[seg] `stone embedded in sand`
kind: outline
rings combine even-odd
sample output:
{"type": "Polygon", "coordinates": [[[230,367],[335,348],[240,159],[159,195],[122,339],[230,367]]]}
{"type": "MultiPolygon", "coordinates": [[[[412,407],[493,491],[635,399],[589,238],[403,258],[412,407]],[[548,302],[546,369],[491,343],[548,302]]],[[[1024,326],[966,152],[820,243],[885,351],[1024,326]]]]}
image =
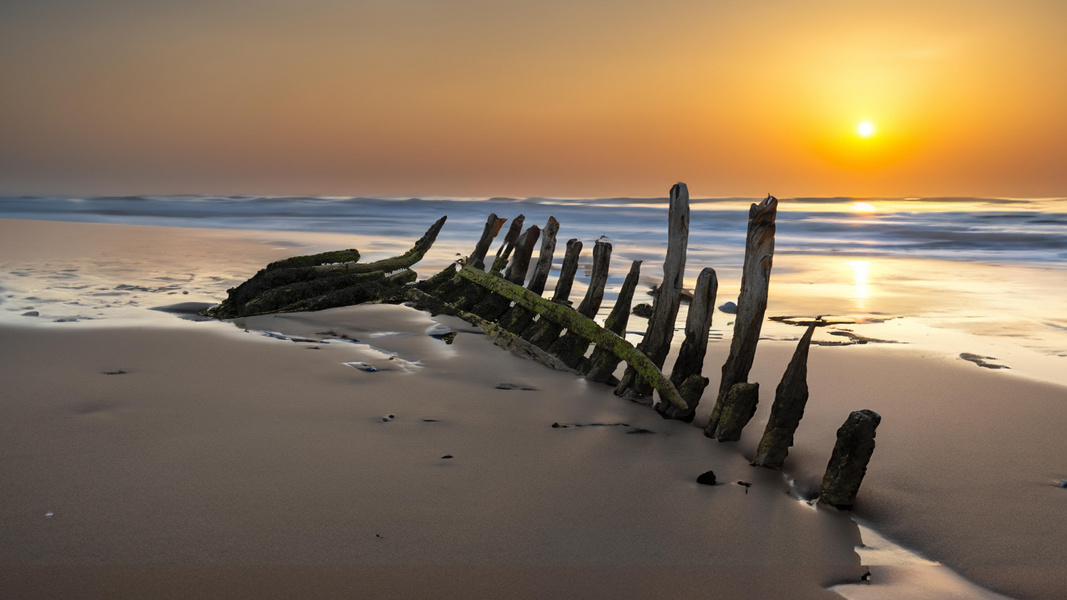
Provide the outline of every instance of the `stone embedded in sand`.
{"type": "Polygon", "coordinates": [[[822,481],[822,487],[819,498],[819,504],[828,504],[842,510],[849,510],[853,507],[860,486],[875,447],[875,432],[882,417],[876,412],[864,409],[852,412],[846,421],[837,431],[837,441],[822,481]]]}
{"type": "Polygon", "coordinates": [[[20,316],[31,317],[36,317],[40,316],[40,315],[39,311],[33,310],[25,312],[20,316]]]}
{"type": "Polygon", "coordinates": [[[725,313],[730,314],[737,314],[737,304],[731,301],[728,301],[718,307],[719,310],[725,313]]]}
{"type": "Polygon", "coordinates": [[[717,484],[715,473],[710,470],[699,475],[696,481],[698,484],[705,485],[710,485],[712,486],[717,484]]]}

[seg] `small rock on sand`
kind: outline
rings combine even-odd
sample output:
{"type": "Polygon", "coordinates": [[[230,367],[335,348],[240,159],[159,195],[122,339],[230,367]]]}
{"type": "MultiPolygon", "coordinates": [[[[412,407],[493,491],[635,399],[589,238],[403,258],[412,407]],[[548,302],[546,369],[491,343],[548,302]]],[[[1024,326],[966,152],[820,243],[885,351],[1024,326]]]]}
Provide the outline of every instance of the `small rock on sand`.
{"type": "Polygon", "coordinates": [[[632,314],[645,318],[651,318],[653,310],[649,304],[643,303],[637,305],[633,307],[632,314]]]}
{"type": "Polygon", "coordinates": [[[715,473],[710,470],[699,475],[697,479],[697,483],[703,485],[712,485],[712,486],[717,484],[715,473]]]}
{"type": "Polygon", "coordinates": [[[24,312],[21,316],[30,317],[36,317],[41,316],[39,312],[35,310],[31,310],[31,311],[24,312]]]}
{"type": "Polygon", "coordinates": [[[720,311],[729,314],[737,314],[737,304],[731,301],[723,304],[718,307],[720,311]]]}

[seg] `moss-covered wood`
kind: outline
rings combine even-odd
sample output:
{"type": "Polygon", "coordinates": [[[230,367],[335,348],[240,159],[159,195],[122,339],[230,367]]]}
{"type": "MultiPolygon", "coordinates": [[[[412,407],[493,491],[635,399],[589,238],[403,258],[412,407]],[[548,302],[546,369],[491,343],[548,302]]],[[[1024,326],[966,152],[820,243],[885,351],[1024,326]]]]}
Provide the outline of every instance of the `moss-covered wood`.
{"type": "MultiPolygon", "coordinates": [[[[569,307],[570,305],[569,297],[577,270],[579,257],[583,246],[582,242],[576,239],[570,239],[567,243],[560,276],[557,280],[552,302],[569,307]]],[[[530,323],[521,333],[522,337],[546,351],[561,333],[563,328],[557,322],[547,319],[539,319],[530,323]]]]}
{"type": "MultiPolygon", "coordinates": [[[[548,222],[542,231],[539,257],[527,288],[532,292],[539,295],[544,291],[551,268],[559,225],[558,221],[553,217],[549,217],[548,222]]],[[[536,314],[516,304],[510,307],[497,321],[500,326],[513,333],[519,334],[536,318],[536,314]]]]}
{"type": "Polygon", "coordinates": [[[389,291],[390,285],[400,285],[409,282],[407,274],[400,278],[387,278],[387,274],[407,269],[419,261],[432,246],[447,217],[442,217],[429,228],[410,250],[398,256],[368,263],[346,262],[335,264],[321,264],[330,256],[358,256],[358,252],[323,253],[304,257],[296,257],[273,263],[242,284],[229,290],[227,298],[217,306],[207,310],[205,314],[217,318],[231,318],[284,311],[317,310],[304,307],[312,305],[328,307],[339,306],[327,297],[340,301],[344,298],[363,298],[358,302],[365,302],[389,291]],[[382,280],[381,286],[374,284],[374,280],[382,280]]]}
{"type": "MultiPolygon", "coordinates": [[[[615,304],[605,321],[604,329],[624,337],[631,308],[632,300],[639,278],[642,261],[634,260],[619,292],[615,304]]],[[[614,372],[621,361],[615,354],[597,347],[586,362],[584,370],[589,380],[617,385],[617,381],[612,382],[614,372]]]]}
{"type": "MultiPolygon", "coordinates": [[[[533,250],[540,235],[540,227],[533,225],[520,235],[514,245],[516,250],[504,276],[505,279],[517,285],[522,285],[525,280],[533,250]]],[[[487,320],[496,322],[511,305],[511,301],[497,294],[489,294],[474,307],[471,312],[487,320]]]]}
{"type": "Polygon", "coordinates": [[[566,307],[543,298],[519,286],[469,267],[465,267],[460,270],[460,275],[494,292],[505,296],[529,309],[538,313],[542,318],[550,320],[569,330],[614,353],[625,361],[651,383],[662,399],[685,409],[685,403],[674,386],[647,357],[624,339],[604,329],[591,320],[566,307]]]}
{"type": "Polygon", "coordinates": [[[689,406],[689,410],[681,411],[671,405],[663,404],[657,405],[656,409],[662,416],[688,422],[692,421],[704,390],[710,382],[708,378],[702,376],[702,372],[718,287],[716,272],[711,268],[704,268],[698,276],[693,298],[690,303],[685,329],[685,337],[672,370],[670,379],[679,389],[689,406]]]}
{"type": "MultiPolygon", "coordinates": [[[[605,240],[599,240],[594,244],[593,255],[593,265],[590,277],[590,282],[585,295],[577,310],[578,314],[593,319],[596,315],[602,302],[606,283],[608,278],[612,245],[605,240]]],[[[577,333],[568,331],[551,345],[549,352],[560,359],[571,368],[577,368],[584,356],[591,342],[577,333]]]]}

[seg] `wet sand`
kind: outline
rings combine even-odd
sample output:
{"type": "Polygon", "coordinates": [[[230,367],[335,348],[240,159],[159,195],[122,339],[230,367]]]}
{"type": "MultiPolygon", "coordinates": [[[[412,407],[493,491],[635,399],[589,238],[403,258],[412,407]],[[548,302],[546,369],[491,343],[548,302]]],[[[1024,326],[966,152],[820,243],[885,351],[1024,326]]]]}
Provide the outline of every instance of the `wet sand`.
{"type": "MultiPolygon", "coordinates": [[[[613,397],[610,389],[512,357],[460,321],[441,319],[461,332],[450,346],[425,334],[438,321],[405,307],[363,306],[306,314],[257,317],[239,323],[191,322],[147,309],[142,299],[135,317],[59,323],[26,317],[27,325],[0,327],[0,369],[4,391],[0,407],[0,587],[17,597],[290,596],[310,590],[317,596],[649,597],[658,595],[792,598],[995,597],[962,582],[937,561],[990,588],[1018,598],[1053,598],[1067,587],[1064,509],[1067,491],[1052,484],[1067,477],[1067,389],[902,346],[812,347],[809,369],[811,396],[784,474],[748,466],[795,341],[762,341],[750,380],[762,383],[760,408],[738,444],[720,444],[701,435],[712,402],[706,398],[693,425],[661,420],[651,409],[613,397]],[[813,493],[847,412],[865,407],[882,413],[876,449],[854,514],[881,534],[922,554],[927,563],[892,553],[854,552],[861,533],[848,514],[813,509],[793,496],[813,493]],[[694,479],[711,468],[724,485],[700,487],[694,479]],[[869,567],[873,582],[857,583],[869,567]]],[[[5,247],[5,259],[58,273],[79,232],[107,229],[121,255],[121,269],[101,276],[112,289],[124,272],[172,278],[182,261],[164,252],[209,256],[222,247],[234,272],[287,250],[241,233],[14,221],[34,251],[15,258],[5,247]]],[[[710,345],[704,372],[715,382],[729,345],[720,339],[710,345]]],[[[90,234],[77,260],[86,265],[105,262],[93,253],[90,234]]],[[[173,300],[206,300],[201,292],[183,295],[179,285],[173,300]]],[[[76,292],[44,288],[42,297],[76,292]]]]}

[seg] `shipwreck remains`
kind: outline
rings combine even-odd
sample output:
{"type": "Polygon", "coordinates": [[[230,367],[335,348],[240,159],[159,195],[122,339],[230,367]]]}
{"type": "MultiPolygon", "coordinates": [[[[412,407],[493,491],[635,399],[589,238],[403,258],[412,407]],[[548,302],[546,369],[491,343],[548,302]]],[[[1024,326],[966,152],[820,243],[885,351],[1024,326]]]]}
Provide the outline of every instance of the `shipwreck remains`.
{"type": "MultiPolygon", "coordinates": [[[[690,217],[688,187],[680,182],[669,191],[668,245],[663,267],[663,280],[656,288],[644,335],[635,347],[625,336],[642,262],[634,260],[602,327],[594,320],[602,304],[610,268],[612,245],[605,237],[594,242],[585,295],[575,307],[570,297],[584,244],[578,239],[567,240],[551,300],[543,297],[553,265],[560,222],[550,216],[544,227],[526,226],[523,214],[513,218],[495,255],[489,256],[490,247],[508,220],[491,213],[471,253],[421,282],[410,268],[427,254],[447,219],[442,216],[404,255],[362,264],[358,250],[353,249],[296,257],[272,263],[229,292],[225,301],[203,313],[221,320],[277,312],[310,311],[364,303],[405,303],[422,310],[459,317],[481,328],[495,343],[517,355],[615,387],[615,394],[645,404],[653,404],[653,391],[660,397],[654,408],[665,418],[691,422],[710,380],[702,374],[719,284],[714,268],[702,268],[690,298],[683,290],[690,217]],[[683,295],[689,299],[683,341],[668,377],[663,368],[671,347],[683,295]],[[626,363],[620,378],[615,378],[621,363],[626,363]],[[539,246],[536,262],[532,252],[539,246]]],[[[777,199],[770,196],[750,208],[742,278],[731,343],[708,422],[702,425],[706,436],[725,442],[740,440],[744,428],[757,412],[760,384],[748,381],[766,309],[773,255],[777,199]]],[[[807,403],[806,362],[815,326],[828,324],[820,318],[809,324],[779,386],[753,465],[781,469],[807,403]]],[[[881,418],[873,411],[856,411],[841,429],[824,480],[820,502],[842,508],[851,507],[873,448],[874,430],[881,418]]]]}

